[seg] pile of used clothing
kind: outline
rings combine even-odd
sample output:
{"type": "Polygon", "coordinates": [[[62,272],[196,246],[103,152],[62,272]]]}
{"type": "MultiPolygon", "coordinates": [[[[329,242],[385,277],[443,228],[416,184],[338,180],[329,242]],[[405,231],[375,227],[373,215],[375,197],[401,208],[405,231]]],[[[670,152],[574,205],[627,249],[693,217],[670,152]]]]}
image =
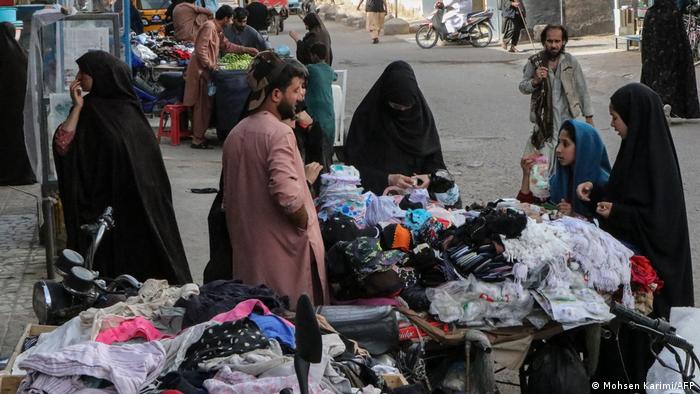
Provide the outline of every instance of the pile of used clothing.
{"type": "MultiPolygon", "coordinates": [[[[34,344],[18,356],[13,366],[13,375],[26,375],[20,386],[20,393],[71,393],[75,392],[136,393],[155,393],[167,390],[171,393],[246,393],[257,392],[276,393],[286,388],[299,392],[294,363],[296,344],[294,314],[287,310],[287,301],[264,286],[248,286],[236,281],[215,281],[202,286],[191,284],[180,287],[169,287],[166,281],[147,280],[137,296],[104,309],[90,309],[49,333],[42,334],[34,344]]],[[[380,393],[381,381],[371,369],[369,353],[337,332],[322,316],[317,315],[318,324],[322,329],[322,362],[311,365],[310,376],[310,393],[380,393]]]]}
{"type": "Polygon", "coordinates": [[[186,66],[194,51],[194,47],[192,43],[184,43],[176,41],[171,37],[162,37],[152,34],[145,33],[138,35],[132,35],[131,41],[132,53],[148,66],[164,65],[177,66],[186,66]]]}

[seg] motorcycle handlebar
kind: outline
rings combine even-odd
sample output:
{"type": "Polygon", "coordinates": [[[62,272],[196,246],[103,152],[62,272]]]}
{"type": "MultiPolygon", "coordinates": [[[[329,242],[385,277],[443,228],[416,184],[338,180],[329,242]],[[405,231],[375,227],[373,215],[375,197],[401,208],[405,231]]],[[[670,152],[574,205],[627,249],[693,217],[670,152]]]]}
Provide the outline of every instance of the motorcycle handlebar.
{"type": "Polygon", "coordinates": [[[638,325],[653,329],[663,334],[675,334],[675,328],[671,326],[668,322],[662,319],[652,319],[637,312],[618,303],[613,303],[610,312],[625,322],[632,322],[638,325]]]}

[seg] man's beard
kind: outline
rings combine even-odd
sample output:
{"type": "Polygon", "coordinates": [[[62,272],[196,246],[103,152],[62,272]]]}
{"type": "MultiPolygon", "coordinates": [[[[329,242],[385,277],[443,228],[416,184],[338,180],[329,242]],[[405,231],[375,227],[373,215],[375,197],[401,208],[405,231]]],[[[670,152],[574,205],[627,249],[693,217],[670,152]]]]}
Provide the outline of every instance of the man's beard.
{"type": "Polygon", "coordinates": [[[242,32],[244,30],[245,26],[234,25],[235,29],[240,32],[242,32]]]}
{"type": "Polygon", "coordinates": [[[283,120],[290,119],[294,119],[295,115],[295,107],[292,105],[283,100],[277,106],[277,110],[280,115],[282,121],[283,120]]]}
{"type": "Polygon", "coordinates": [[[560,54],[564,53],[565,48],[563,45],[560,49],[555,52],[552,51],[548,49],[545,50],[545,54],[548,60],[553,60],[557,58],[560,54]]]}

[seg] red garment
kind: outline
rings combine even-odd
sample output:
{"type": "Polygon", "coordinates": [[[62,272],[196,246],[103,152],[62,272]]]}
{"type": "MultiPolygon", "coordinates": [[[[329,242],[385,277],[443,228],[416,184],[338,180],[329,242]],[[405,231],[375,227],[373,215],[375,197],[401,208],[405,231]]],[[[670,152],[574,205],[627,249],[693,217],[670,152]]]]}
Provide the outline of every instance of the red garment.
{"type": "Polygon", "coordinates": [[[652,291],[657,294],[664,286],[664,281],[660,278],[649,260],[644,256],[635,255],[630,259],[631,263],[631,276],[632,282],[638,284],[648,291],[652,291]],[[655,284],[655,287],[650,285],[655,284]]]}
{"type": "Polygon", "coordinates": [[[75,136],[75,131],[71,132],[65,130],[61,124],[56,131],[54,135],[54,145],[58,153],[62,156],[67,153],[71,143],[75,136]]]}
{"type": "Polygon", "coordinates": [[[521,202],[524,203],[528,203],[532,204],[535,203],[535,198],[533,194],[531,192],[527,194],[522,193],[522,191],[519,191],[517,196],[516,199],[521,202]]]}

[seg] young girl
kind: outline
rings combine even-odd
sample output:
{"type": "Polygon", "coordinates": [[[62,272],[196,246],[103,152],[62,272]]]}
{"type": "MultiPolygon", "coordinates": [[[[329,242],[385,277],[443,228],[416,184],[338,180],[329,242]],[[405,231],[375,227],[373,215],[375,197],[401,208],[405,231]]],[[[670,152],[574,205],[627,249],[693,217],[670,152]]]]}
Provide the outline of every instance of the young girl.
{"type": "MultiPolygon", "coordinates": [[[[576,196],[576,187],[579,183],[589,180],[599,183],[607,182],[610,172],[610,165],[606,149],[597,131],[587,123],[575,120],[569,120],[564,123],[560,131],[558,144],[555,151],[557,162],[555,166],[556,171],[550,178],[549,182],[550,194],[550,201],[556,204],[560,213],[571,216],[593,217],[594,212],[576,196]]],[[[521,166],[523,170],[523,178],[521,188],[517,198],[522,202],[539,203],[530,190],[530,171],[537,157],[531,155],[524,157],[521,161],[521,166]]]]}

